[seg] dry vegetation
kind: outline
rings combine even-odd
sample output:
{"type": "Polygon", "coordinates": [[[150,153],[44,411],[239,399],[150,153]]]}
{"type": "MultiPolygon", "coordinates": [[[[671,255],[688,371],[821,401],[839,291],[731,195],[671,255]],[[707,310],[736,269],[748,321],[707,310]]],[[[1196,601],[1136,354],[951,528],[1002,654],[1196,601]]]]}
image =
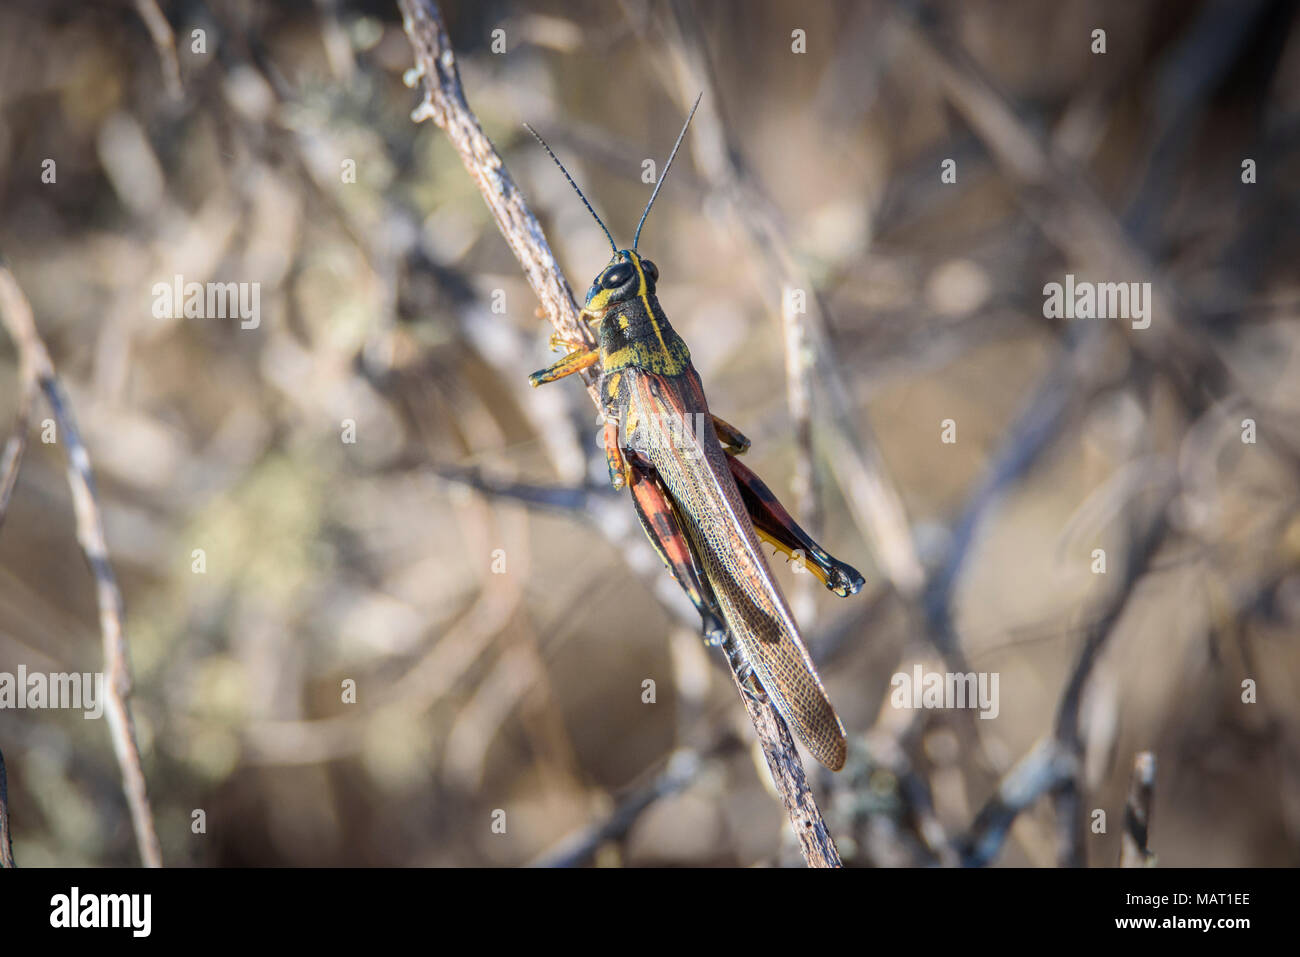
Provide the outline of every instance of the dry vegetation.
{"type": "MultiPolygon", "coordinates": [[[[1300,24],[1292,3],[970,2],[555,2],[443,4],[468,100],[542,223],[572,287],[582,290],[607,259],[605,240],[522,123],[546,135],[620,240],[628,240],[647,196],[642,161],[662,162],[692,99],[706,99],[640,243],[661,269],[660,299],[690,347],[715,409],[754,439],[749,463],[869,584],[844,601],[777,567],[853,744],[845,772],[812,777],[846,865],[1116,863],[1127,796],[1149,801],[1150,843],[1160,865],[1295,864],[1300,856],[1300,299],[1300,24]],[[999,717],[890,707],[890,678],[915,666],[999,673],[999,717]],[[1154,284],[1153,324],[1043,318],[1043,286],[1065,277],[1154,284]],[[814,294],[794,355],[780,312],[786,285],[814,294]],[[1154,787],[1132,781],[1136,754],[1155,753],[1154,787]],[[1107,53],[1089,52],[1094,28],[1106,29],[1107,53]],[[806,30],[807,53],[791,52],[791,30],[806,30]],[[1084,829],[1100,807],[1107,833],[1084,829]]],[[[754,864],[799,860],[721,657],[700,645],[694,615],[642,537],[627,497],[608,490],[592,405],[574,381],[531,391],[526,374],[551,362],[537,300],[446,136],[409,115],[420,99],[402,80],[415,61],[395,3],[177,1],[151,5],[18,2],[0,8],[0,247],[58,372],[91,460],[135,671],[133,714],[164,862],[168,864],[754,864]],[[154,317],[154,285],[184,280],[260,283],[260,321],[154,317]],[[356,680],[357,704],[339,702],[344,680],[356,680]]],[[[36,395],[0,540],[0,672],[103,670],[100,593],[81,553],[66,439],[41,441],[49,407],[36,395]]],[[[0,712],[14,855],[19,864],[133,864],[140,860],[109,727],[69,711],[0,712]]],[[[32,375],[8,340],[0,349],[0,423],[20,413],[32,375]]]]}

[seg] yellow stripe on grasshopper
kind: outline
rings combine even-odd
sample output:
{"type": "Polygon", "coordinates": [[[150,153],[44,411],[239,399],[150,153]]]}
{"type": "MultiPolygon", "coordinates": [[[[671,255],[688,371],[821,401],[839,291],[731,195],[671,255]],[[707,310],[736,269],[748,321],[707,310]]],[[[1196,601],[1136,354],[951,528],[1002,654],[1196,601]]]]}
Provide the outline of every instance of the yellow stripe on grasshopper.
{"type": "Polygon", "coordinates": [[[677,375],[685,370],[689,361],[689,356],[678,355],[667,349],[661,349],[652,343],[644,342],[637,342],[616,350],[604,357],[602,362],[603,368],[607,371],[624,369],[632,365],[660,375],[677,375]]]}
{"type": "Polygon", "coordinates": [[[828,578],[824,571],[815,563],[808,559],[806,555],[795,555],[793,550],[756,527],[755,531],[761,540],[772,546],[778,551],[785,554],[789,560],[798,562],[806,570],[825,586],[830,587],[828,578]]]}
{"type": "Polygon", "coordinates": [[[668,355],[668,348],[664,340],[662,332],[649,300],[647,283],[640,258],[635,252],[630,252],[629,258],[637,273],[639,281],[637,295],[641,300],[647,314],[654,329],[663,353],[668,355]]]}

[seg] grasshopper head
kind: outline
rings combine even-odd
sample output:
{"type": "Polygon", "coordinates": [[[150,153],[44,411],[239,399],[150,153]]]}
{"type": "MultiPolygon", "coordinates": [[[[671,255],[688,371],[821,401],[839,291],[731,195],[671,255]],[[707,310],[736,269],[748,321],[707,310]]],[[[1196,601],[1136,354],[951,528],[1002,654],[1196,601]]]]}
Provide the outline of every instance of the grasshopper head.
{"type": "Polygon", "coordinates": [[[616,252],[607,265],[595,279],[587,293],[585,303],[589,311],[600,313],[610,306],[643,295],[654,295],[659,274],[658,268],[650,260],[641,258],[635,251],[624,249],[616,252]]]}

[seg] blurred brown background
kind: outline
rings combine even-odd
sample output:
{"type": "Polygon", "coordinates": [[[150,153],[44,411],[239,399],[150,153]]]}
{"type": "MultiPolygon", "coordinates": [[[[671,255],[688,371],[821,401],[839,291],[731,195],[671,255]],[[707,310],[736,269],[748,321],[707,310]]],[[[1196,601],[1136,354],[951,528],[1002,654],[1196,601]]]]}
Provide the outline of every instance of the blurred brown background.
{"type": "MultiPolygon", "coordinates": [[[[642,161],[662,164],[697,91],[706,99],[640,242],[661,269],[660,300],[691,349],[715,410],[754,439],[748,461],[831,551],[866,574],[864,593],[843,601],[774,563],[855,747],[841,775],[810,771],[847,864],[951,863],[1003,775],[1051,730],[1089,637],[1100,651],[1078,701],[1080,816],[1106,810],[1107,832],[1083,838],[1084,863],[1114,865],[1134,753],[1157,755],[1151,846],[1162,865],[1295,865],[1300,847],[1300,427],[1300,242],[1300,25],[1292,2],[665,3],[443,3],[470,103],[538,214],[574,289],[583,290],[609,256],[603,236],[521,123],[544,134],[623,244],[649,195],[642,161]],[[889,679],[916,664],[999,673],[999,717],[889,708],[889,679]],[[1066,277],[1155,284],[1153,324],[1043,318],[1043,286],[1066,277]],[[780,295],[787,284],[809,290],[820,355],[809,376],[811,431],[792,416],[780,295]],[[1107,574],[1092,574],[1094,548],[1107,550],[1107,574]]],[[[732,685],[637,527],[628,497],[608,491],[592,406],[574,381],[530,391],[525,375],[553,361],[536,300],[444,134],[409,118],[419,96],[401,82],[414,57],[390,3],[161,2],[175,38],[177,89],[136,5],[15,2],[0,8],[0,248],[31,301],[93,458],[137,676],[134,705],[165,862],[174,865],[515,865],[544,860],[602,864],[743,865],[797,861],[732,685]],[[260,282],[261,321],[154,318],[152,287],[180,274],[188,281],[260,282]],[[190,833],[193,809],[207,812],[207,834],[190,833]],[[343,680],[356,680],[357,704],[340,703],[343,680]]],[[[62,447],[40,443],[36,428],[0,538],[0,670],[96,671],[102,664],[93,583],[76,544],[62,447]]],[[[0,715],[16,857],[24,866],[133,864],[138,861],[106,727],[69,712],[7,711],[0,715]]],[[[1060,802],[1045,796],[1018,817],[995,861],[1048,866],[1060,860],[1060,802]]],[[[18,389],[15,351],[0,345],[0,422],[10,422],[18,389]]]]}

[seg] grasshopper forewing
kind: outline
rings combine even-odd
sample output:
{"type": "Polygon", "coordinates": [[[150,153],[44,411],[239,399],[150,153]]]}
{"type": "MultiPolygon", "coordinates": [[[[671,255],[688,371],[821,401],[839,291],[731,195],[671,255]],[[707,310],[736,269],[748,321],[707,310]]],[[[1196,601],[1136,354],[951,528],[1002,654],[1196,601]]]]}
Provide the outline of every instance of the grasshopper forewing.
{"type": "Polygon", "coordinates": [[[819,679],[785,599],[768,566],[750,516],[718,439],[698,375],[690,366],[680,375],[666,376],[635,369],[625,370],[620,377],[618,403],[625,428],[632,428],[624,441],[650,462],[687,518],[684,528],[731,634],[762,687],[814,756],[835,771],[844,765],[846,750],[844,729],[819,679]]]}
{"type": "Polygon", "coordinates": [[[606,419],[605,442],[611,480],[616,487],[630,486],[638,516],[648,537],[701,615],[704,633],[711,643],[726,643],[728,653],[749,671],[813,755],[833,771],[843,767],[846,755],[845,732],[818,677],[784,597],[763,555],[759,537],[790,555],[808,559],[808,569],[839,596],[857,593],[864,581],[857,571],[827,554],[794,521],[758,477],[734,459],[723,443],[738,455],[750,444],[739,432],[712,414],[686,345],[671,326],[655,295],[659,269],[635,251],[640,232],[685,133],[684,126],[642,217],[631,249],[620,249],[554,153],[541,141],[608,237],[614,254],[588,290],[581,316],[600,325],[596,350],[576,341],[568,355],[529,378],[535,386],[599,364],[606,419]]]}

